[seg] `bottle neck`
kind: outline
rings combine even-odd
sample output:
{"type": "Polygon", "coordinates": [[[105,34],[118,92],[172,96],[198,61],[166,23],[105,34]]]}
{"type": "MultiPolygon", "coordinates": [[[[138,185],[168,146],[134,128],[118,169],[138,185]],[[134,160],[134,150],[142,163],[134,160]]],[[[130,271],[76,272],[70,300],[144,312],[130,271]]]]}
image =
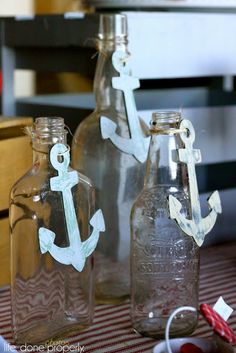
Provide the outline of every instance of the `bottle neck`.
{"type": "Polygon", "coordinates": [[[112,62],[112,56],[115,51],[121,51],[127,53],[128,57],[127,41],[112,41],[100,40],[98,43],[99,56],[98,58],[94,82],[94,88],[96,103],[96,109],[99,111],[115,110],[116,111],[121,112],[125,111],[124,101],[123,96],[123,92],[112,87],[112,78],[120,75],[114,68],[112,62]]]}
{"type": "Polygon", "coordinates": [[[38,169],[42,169],[46,168],[49,170],[54,169],[51,164],[50,159],[50,152],[52,147],[57,143],[61,143],[66,145],[67,141],[66,136],[61,136],[59,135],[55,138],[54,136],[53,141],[51,139],[46,142],[45,143],[45,139],[40,139],[40,138],[35,141],[33,140],[32,146],[33,150],[33,166],[38,169]]]}
{"type": "Polygon", "coordinates": [[[148,158],[146,167],[145,182],[144,181],[145,188],[150,188],[156,186],[162,186],[185,187],[186,181],[187,181],[186,174],[187,176],[186,166],[178,161],[177,149],[183,148],[183,144],[180,139],[179,134],[157,134],[152,134],[148,158]]]}
{"type": "Polygon", "coordinates": [[[38,169],[41,168],[45,168],[49,169],[53,168],[50,161],[50,153],[51,149],[54,145],[58,143],[67,144],[67,132],[64,126],[64,120],[61,118],[37,118],[32,132],[33,163],[34,168],[38,169]]]}

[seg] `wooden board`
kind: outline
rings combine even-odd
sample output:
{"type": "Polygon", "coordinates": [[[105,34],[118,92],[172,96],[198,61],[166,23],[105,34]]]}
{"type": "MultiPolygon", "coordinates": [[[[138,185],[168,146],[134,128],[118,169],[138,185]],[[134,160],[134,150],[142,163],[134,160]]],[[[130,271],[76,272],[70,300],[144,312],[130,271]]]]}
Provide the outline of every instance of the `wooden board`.
{"type": "Polygon", "coordinates": [[[15,182],[31,167],[32,163],[32,149],[30,143],[30,138],[24,134],[23,129],[24,126],[32,124],[32,118],[25,118],[9,119],[0,118],[0,211],[7,210],[9,206],[9,199],[10,191],[15,182]]]}
{"type": "Polygon", "coordinates": [[[32,125],[33,119],[29,117],[20,117],[12,118],[1,116],[0,117],[0,129],[10,128],[21,127],[29,125],[32,125]]]}

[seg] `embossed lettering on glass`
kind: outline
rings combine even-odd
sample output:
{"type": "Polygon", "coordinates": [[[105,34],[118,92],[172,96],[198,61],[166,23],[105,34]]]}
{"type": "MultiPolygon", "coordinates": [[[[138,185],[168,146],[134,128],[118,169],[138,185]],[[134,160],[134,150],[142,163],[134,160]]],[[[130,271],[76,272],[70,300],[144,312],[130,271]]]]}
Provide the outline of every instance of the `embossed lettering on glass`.
{"type": "MultiPolygon", "coordinates": [[[[33,166],[13,187],[11,192],[10,207],[11,266],[11,285],[12,323],[14,339],[18,343],[40,343],[56,336],[59,337],[69,331],[78,330],[91,324],[93,316],[94,304],[93,269],[91,256],[84,259],[78,251],[79,239],[74,239],[78,234],[75,224],[74,215],[79,226],[79,233],[81,244],[88,244],[91,232],[94,230],[89,223],[94,213],[94,189],[89,179],[81,174],[74,171],[68,166],[68,148],[66,144],[66,132],[63,118],[37,118],[32,132],[33,156],[33,166]],[[59,153],[54,162],[50,161],[50,151],[59,153]],[[62,189],[61,180],[61,176],[64,184],[62,189]],[[76,246],[71,249],[71,243],[76,246]],[[74,255],[77,251],[76,262],[74,255]],[[60,174],[55,166],[61,170],[60,174]]],[[[91,251],[86,247],[85,252],[87,256],[91,251]]],[[[96,241],[97,233],[93,239],[96,241]]],[[[94,247],[94,241],[90,246],[94,247]]]]}
{"type": "MultiPolygon", "coordinates": [[[[193,239],[184,233],[174,221],[169,218],[169,211],[168,198],[171,194],[181,202],[183,216],[189,219],[190,207],[189,189],[186,164],[178,162],[177,149],[184,147],[179,131],[180,121],[180,114],[175,112],[158,112],[153,115],[150,128],[151,140],[147,164],[144,188],[134,204],[131,214],[131,318],[134,329],[144,335],[159,338],[164,337],[165,328],[168,318],[173,310],[181,306],[198,306],[199,252],[199,248],[193,239]]],[[[197,323],[197,313],[184,312],[175,319],[171,328],[171,336],[187,335],[193,331],[197,323]]]]}
{"type": "Polygon", "coordinates": [[[130,294],[130,211],[135,199],[142,189],[144,177],[145,163],[140,163],[146,158],[148,149],[143,148],[149,140],[145,135],[145,129],[138,118],[135,103],[133,99],[133,89],[138,86],[138,80],[130,76],[130,70],[127,60],[129,56],[127,45],[127,20],[125,15],[103,14],[100,17],[100,24],[98,44],[99,54],[94,83],[94,89],[96,100],[96,108],[89,116],[80,123],[73,139],[72,150],[72,157],[73,167],[91,178],[96,188],[96,199],[97,207],[102,209],[106,223],[106,231],[100,238],[95,256],[96,286],[96,301],[104,303],[115,303],[125,300],[130,294]]]}

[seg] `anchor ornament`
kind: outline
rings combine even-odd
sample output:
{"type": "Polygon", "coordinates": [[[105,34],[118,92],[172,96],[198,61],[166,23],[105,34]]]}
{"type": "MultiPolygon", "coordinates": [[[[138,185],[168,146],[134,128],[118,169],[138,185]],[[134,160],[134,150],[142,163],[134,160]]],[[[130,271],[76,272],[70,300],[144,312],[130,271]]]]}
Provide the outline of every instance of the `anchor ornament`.
{"type": "Polygon", "coordinates": [[[186,120],[182,120],[180,127],[180,136],[185,145],[185,149],[178,149],[179,160],[187,165],[189,181],[189,186],[190,200],[192,219],[186,219],[181,212],[182,205],[174,196],[170,195],[169,198],[169,210],[171,219],[175,219],[182,231],[188,235],[193,237],[198,245],[201,246],[204,241],[205,235],[209,233],[215,224],[217,218],[217,214],[222,212],[221,203],[218,191],[214,191],[208,200],[210,211],[209,216],[202,218],[196,174],[194,165],[201,162],[201,152],[197,149],[193,149],[193,143],[195,140],[195,131],[190,121],[186,120]]]}
{"type": "Polygon", "coordinates": [[[141,127],[133,94],[133,90],[140,87],[139,80],[131,76],[130,75],[130,69],[125,61],[127,58],[127,54],[123,52],[115,51],[112,57],[112,62],[114,67],[120,75],[119,77],[113,77],[112,82],[112,88],[123,91],[126,110],[130,134],[130,139],[123,138],[116,133],[117,125],[112,121],[106,117],[102,116],[100,120],[101,134],[103,139],[110,139],[115,146],[123,152],[134,156],[139,162],[143,163],[147,158],[150,140],[150,137],[144,137],[141,127]]]}
{"type": "Polygon", "coordinates": [[[95,249],[99,238],[99,233],[105,231],[105,227],[103,215],[101,210],[98,210],[90,220],[90,224],[93,228],[93,232],[87,240],[82,243],[72,196],[71,188],[79,183],[79,178],[77,172],[75,171],[68,172],[68,169],[70,161],[70,156],[68,148],[63,144],[58,143],[53,146],[50,153],[50,160],[52,165],[58,172],[58,176],[50,178],[50,186],[52,191],[58,191],[62,192],[63,201],[66,223],[70,244],[68,247],[62,248],[54,244],[55,237],[55,233],[48,229],[43,227],[39,228],[39,237],[40,249],[43,254],[49,252],[54,259],[63,264],[67,265],[71,265],[80,272],[83,270],[86,259],[95,249]],[[62,161],[57,160],[61,156],[62,161]]]}

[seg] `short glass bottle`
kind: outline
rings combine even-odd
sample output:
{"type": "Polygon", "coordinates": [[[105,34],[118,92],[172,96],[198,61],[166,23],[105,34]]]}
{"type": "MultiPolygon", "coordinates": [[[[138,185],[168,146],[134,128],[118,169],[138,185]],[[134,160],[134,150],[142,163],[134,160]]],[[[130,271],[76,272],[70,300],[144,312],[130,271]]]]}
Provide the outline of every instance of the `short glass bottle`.
{"type": "MultiPolygon", "coordinates": [[[[62,197],[62,192],[52,191],[50,187],[50,179],[58,175],[58,171],[53,168],[50,161],[49,155],[53,146],[58,143],[66,145],[66,132],[63,118],[37,118],[31,132],[33,152],[33,167],[22,178],[18,180],[11,190],[10,205],[11,272],[11,294],[13,335],[16,343],[37,343],[44,342],[50,338],[63,336],[68,332],[81,329],[91,324],[93,316],[94,304],[93,272],[92,257],[87,258],[84,268],[81,273],[71,265],[65,265],[56,261],[47,251],[44,255],[40,250],[39,237],[39,227],[46,227],[56,234],[54,243],[61,248],[68,247],[70,239],[67,229],[62,197]]],[[[89,179],[79,173],[79,183],[71,189],[82,242],[88,238],[90,231],[89,221],[94,211],[94,189],[89,179]]]]}
{"type": "Polygon", "coordinates": [[[100,120],[103,115],[116,124],[116,131],[119,136],[126,139],[130,138],[127,116],[123,92],[112,87],[112,78],[119,76],[112,63],[112,58],[115,51],[124,53],[129,56],[127,45],[127,19],[125,15],[115,14],[101,14],[100,19],[100,25],[98,37],[98,46],[99,54],[95,76],[94,87],[96,102],[96,109],[80,123],[73,138],[72,151],[72,164],[74,168],[87,175],[94,183],[96,190],[96,205],[103,210],[106,223],[106,233],[100,238],[95,257],[95,269],[96,273],[95,288],[96,302],[101,303],[117,303],[127,299],[130,293],[130,224],[129,215],[134,201],[142,188],[144,177],[144,164],[137,161],[132,155],[124,153],[120,150],[108,139],[104,140],[101,134],[100,120]]]}
{"type": "MultiPolygon", "coordinates": [[[[181,203],[184,216],[189,217],[190,211],[187,170],[185,164],[179,163],[177,159],[177,149],[184,147],[179,135],[180,114],[175,112],[159,112],[153,114],[150,131],[151,141],[147,164],[144,188],[134,204],[131,214],[131,314],[132,324],[135,330],[144,335],[157,338],[163,338],[167,321],[173,310],[181,306],[189,306],[198,307],[199,256],[199,248],[191,237],[183,233],[176,223],[169,218],[168,195],[174,195],[181,203]]],[[[172,325],[170,333],[172,337],[190,334],[196,327],[198,318],[195,313],[185,312],[177,316],[172,325]]]]}

